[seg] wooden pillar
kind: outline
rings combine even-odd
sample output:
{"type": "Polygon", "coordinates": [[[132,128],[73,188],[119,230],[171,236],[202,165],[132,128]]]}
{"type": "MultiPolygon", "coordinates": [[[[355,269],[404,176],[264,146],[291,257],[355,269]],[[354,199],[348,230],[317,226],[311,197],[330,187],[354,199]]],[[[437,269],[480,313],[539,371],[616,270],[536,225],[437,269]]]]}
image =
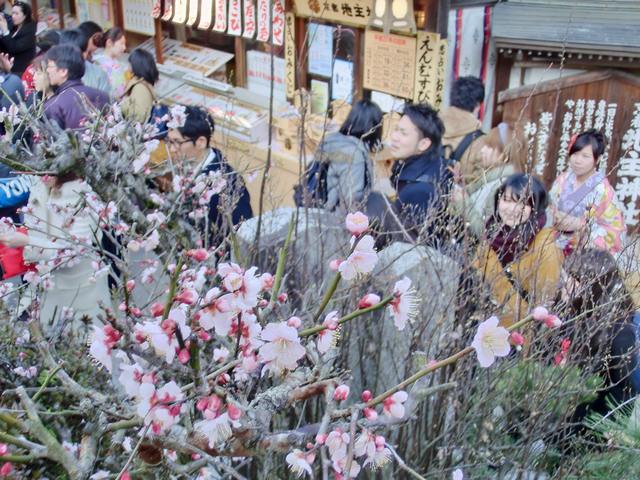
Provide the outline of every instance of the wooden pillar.
{"type": "Polygon", "coordinates": [[[246,47],[245,40],[241,37],[237,37],[234,39],[235,55],[235,64],[236,68],[235,75],[235,85],[239,87],[245,87],[247,79],[246,54],[246,47]]]}
{"type": "Polygon", "coordinates": [[[159,64],[163,64],[164,62],[162,47],[162,26],[160,18],[156,18],[158,19],[154,19],[154,43],[156,55],[156,62],[159,64]]]}
{"type": "Polygon", "coordinates": [[[122,0],[114,0],[113,3],[114,21],[114,25],[124,30],[124,14],[123,9],[122,0]]]}
{"type": "Polygon", "coordinates": [[[514,63],[514,59],[511,57],[507,57],[499,54],[498,56],[495,75],[495,84],[493,96],[494,98],[494,105],[492,119],[492,125],[496,125],[502,121],[503,117],[503,106],[498,106],[498,94],[502,91],[508,89],[509,85],[510,73],[514,63]]]}
{"type": "Polygon", "coordinates": [[[354,66],[354,82],[355,86],[353,95],[354,101],[363,100],[363,76],[364,54],[364,39],[363,30],[359,28],[355,28],[355,34],[354,49],[353,56],[355,65],[354,66]]]}
{"type": "Polygon", "coordinates": [[[32,0],[32,17],[37,24],[39,16],[38,15],[38,4],[37,0],[32,0]]]}
{"type": "Polygon", "coordinates": [[[307,88],[307,60],[308,51],[306,41],[307,43],[307,27],[306,20],[303,18],[296,17],[296,30],[295,34],[296,52],[296,88],[307,88]]]}
{"type": "Polygon", "coordinates": [[[64,23],[64,9],[63,0],[57,0],[56,2],[57,12],[59,16],[59,27],[62,31],[65,28],[64,23]]]}

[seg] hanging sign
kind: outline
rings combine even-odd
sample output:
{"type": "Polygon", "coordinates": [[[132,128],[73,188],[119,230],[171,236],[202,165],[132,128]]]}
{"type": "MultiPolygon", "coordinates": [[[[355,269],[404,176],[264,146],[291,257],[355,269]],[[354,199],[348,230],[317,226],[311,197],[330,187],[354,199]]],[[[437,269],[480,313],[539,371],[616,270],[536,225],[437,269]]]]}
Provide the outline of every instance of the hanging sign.
{"type": "Polygon", "coordinates": [[[187,18],[187,12],[188,0],[175,0],[174,5],[174,14],[172,20],[173,23],[184,24],[187,18]]]}
{"type": "Polygon", "coordinates": [[[365,41],[363,87],[369,89],[379,91],[407,99],[414,99],[414,90],[416,55],[416,38],[390,34],[385,34],[368,29],[365,33],[365,41]]]}
{"type": "Polygon", "coordinates": [[[295,67],[296,63],[295,52],[295,16],[291,11],[285,15],[285,66],[286,96],[289,98],[293,98],[295,90],[295,67]]]}
{"type": "Polygon", "coordinates": [[[437,79],[435,94],[434,107],[438,110],[441,106],[444,100],[444,90],[446,74],[448,44],[447,39],[440,39],[438,43],[437,79]]]}
{"type": "Polygon", "coordinates": [[[241,0],[230,0],[229,7],[229,23],[227,33],[232,35],[239,36],[242,34],[241,12],[240,11],[241,6],[240,5],[241,0]]]}
{"type": "MultiPolygon", "coordinates": [[[[149,14],[149,10],[154,8],[151,0],[128,0],[127,2],[123,2],[124,18],[124,27],[127,31],[139,33],[146,35],[155,35],[154,19],[149,14]]],[[[84,19],[89,20],[88,16],[84,19]]]]}
{"type": "Polygon", "coordinates": [[[215,0],[215,22],[213,28],[214,31],[225,32],[227,27],[227,9],[226,0],[215,0]]]}
{"type": "MultiPolygon", "coordinates": [[[[162,13],[162,6],[161,4],[162,0],[154,0],[152,8],[152,12],[151,14],[152,18],[156,19],[160,18],[160,17],[162,13]]],[[[79,14],[79,20],[84,21],[83,17],[79,14]]]]}
{"type": "Polygon", "coordinates": [[[251,39],[255,36],[256,31],[255,14],[255,7],[254,0],[243,0],[243,6],[244,28],[243,37],[251,39]]]}
{"type": "Polygon", "coordinates": [[[189,12],[187,20],[186,25],[192,28],[196,22],[198,15],[200,4],[199,0],[189,0],[189,12]]]}
{"type": "Polygon", "coordinates": [[[415,84],[413,100],[418,103],[428,103],[432,105],[435,103],[436,88],[437,84],[438,64],[439,53],[438,50],[440,35],[435,33],[420,31],[417,35],[417,44],[416,63],[415,84]]]}
{"type": "Polygon", "coordinates": [[[173,0],[165,0],[165,7],[161,20],[166,21],[172,20],[171,19],[173,15],[173,4],[174,4],[173,0]]]}
{"type": "Polygon", "coordinates": [[[258,9],[257,13],[258,17],[257,28],[257,40],[262,42],[266,42],[269,40],[270,28],[270,7],[270,0],[258,0],[258,9]]]}
{"type": "Polygon", "coordinates": [[[340,1],[336,0],[294,0],[294,8],[297,16],[315,18],[329,21],[333,23],[362,27],[367,27],[369,23],[373,7],[373,0],[344,0],[340,1]]]}
{"type": "Polygon", "coordinates": [[[279,46],[283,45],[284,41],[285,14],[284,9],[284,0],[273,0],[272,26],[273,44],[279,46]]]}
{"type": "Polygon", "coordinates": [[[200,18],[198,25],[198,29],[207,30],[211,27],[213,16],[213,0],[201,0],[200,18]]]}

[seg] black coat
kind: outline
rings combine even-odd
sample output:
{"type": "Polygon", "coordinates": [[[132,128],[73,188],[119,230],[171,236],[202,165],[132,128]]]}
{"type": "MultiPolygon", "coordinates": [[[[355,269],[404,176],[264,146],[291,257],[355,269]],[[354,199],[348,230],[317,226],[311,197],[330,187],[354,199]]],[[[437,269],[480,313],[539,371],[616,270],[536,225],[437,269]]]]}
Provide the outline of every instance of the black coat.
{"type": "Polygon", "coordinates": [[[9,35],[0,36],[0,51],[14,57],[14,63],[12,71],[20,77],[35,57],[36,53],[36,22],[24,23],[19,29],[12,28],[9,35]]]}

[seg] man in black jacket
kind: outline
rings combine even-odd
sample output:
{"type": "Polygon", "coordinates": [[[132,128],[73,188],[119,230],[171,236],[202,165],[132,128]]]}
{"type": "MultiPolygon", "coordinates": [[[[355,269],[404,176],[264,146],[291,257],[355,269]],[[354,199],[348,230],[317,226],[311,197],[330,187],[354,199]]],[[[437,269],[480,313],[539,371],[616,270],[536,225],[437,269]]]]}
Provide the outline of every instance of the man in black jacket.
{"type": "Polygon", "coordinates": [[[220,151],[211,145],[211,141],[214,131],[214,122],[209,113],[199,107],[187,106],[184,109],[184,123],[176,128],[169,128],[167,140],[171,154],[174,160],[183,160],[194,164],[194,178],[214,172],[220,171],[226,183],[222,191],[218,194],[212,195],[208,202],[206,222],[199,222],[202,229],[208,231],[207,239],[210,246],[215,246],[225,238],[232,226],[252,217],[252,211],[250,203],[250,197],[242,179],[226,161],[220,151]],[[227,220],[226,213],[231,213],[231,226],[227,220]]]}
{"type": "Polygon", "coordinates": [[[391,151],[396,160],[392,168],[391,183],[397,193],[395,199],[388,199],[379,194],[372,194],[367,204],[368,213],[379,220],[381,230],[387,234],[378,243],[379,247],[390,240],[412,241],[419,237],[427,244],[435,246],[439,245],[443,239],[443,230],[446,225],[446,196],[450,189],[452,176],[444,157],[441,143],[444,127],[435,110],[425,104],[408,104],[390,137],[391,151]]]}

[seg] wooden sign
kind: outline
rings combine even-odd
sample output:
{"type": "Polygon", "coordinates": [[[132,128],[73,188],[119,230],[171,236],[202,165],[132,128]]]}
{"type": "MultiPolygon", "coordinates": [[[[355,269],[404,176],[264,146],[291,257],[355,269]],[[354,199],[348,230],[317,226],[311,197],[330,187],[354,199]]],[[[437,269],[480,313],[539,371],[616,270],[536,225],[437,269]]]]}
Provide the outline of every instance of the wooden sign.
{"type": "Polygon", "coordinates": [[[417,44],[416,61],[415,82],[413,100],[417,103],[428,103],[434,106],[435,100],[437,83],[438,67],[438,60],[439,56],[438,49],[440,36],[436,33],[420,31],[417,35],[417,44]]]}
{"type": "Polygon", "coordinates": [[[295,38],[295,16],[291,11],[285,15],[285,68],[286,94],[287,98],[293,98],[295,90],[295,75],[296,61],[295,38]]]}
{"type": "Polygon", "coordinates": [[[284,0],[273,0],[272,24],[272,28],[273,44],[279,46],[283,45],[284,41],[285,16],[284,7],[284,0]]]}
{"type": "Polygon", "coordinates": [[[365,34],[364,75],[363,87],[369,89],[379,91],[407,99],[414,99],[414,92],[416,55],[416,38],[383,33],[371,30],[367,30],[365,34]]]}
{"type": "Polygon", "coordinates": [[[173,15],[173,7],[174,3],[173,0],[165,0],[164,9],[163,16],[162,14],[161,20],[166,21],[172,20],[171,19],[173,15]]]}
{"type": "Polygon", "coordinates": [[[204,30],[208,30],[211,26],[213,18],[213,0],[201,0],[201,4],[200,17],[198,25],[198,28],[204,30]]]}
{"type": "Polygon", "coordinates": [[[436,93],[435,91],[434,107],[439,110],[444,100],[444,92],[446,76],[448,45],[447,39],[440,39],[438,43],[438,51],[437,74],[436,93]]]}
{"type": "MultiPolygon", "coordinates": [[[[189,0],[189,12],[187,20],[186,25],[190,27],[193,27],[197,20],[200,7],[200,3],[199,0],[189,0]]],[[[122,3],[128,3],[127,1],[122,3]]]]}
{"type": "Polygon", "coordinates": [[[270,0],[258,0],[258,9],[257,13],[258,17],[257,26],[257,40],[262,42],[266,42],[269,40],[270,28],[270,0]]]}
{"type": "Polygon", "coordinates": [[[254,0],[243,0],[243,6],[244,28],[243,37],[251,39],[255,36],[256,30],[255,7],[254,0]]]}
{"type": "Polygon", "coordinates": [[[187,12],[188,0],[175,0],[174,5],[174,12],[172,20],[173,23],[182,24],[186,23],[187,16],[187,12]]]}
{"type": "Polygon", "coordinates": [[[227,25],[227,0],[215,0],[215,22],[213,28],[214,31],[222,32],[226,31],[227,25]]]}
{"type": "Polygon", "coordinates": [[[242,34],[241,11],[240,13],[241,6],[241,0],[230,0],[229,7],[229,21],[227,33],[232,35],[239,36],[242,34]]]}
{"type": "Polygon", "coordinates": [[[321,19],[334,23],[359,27],[366,27],[369,23],[373,7],[373,0],[294,0],[294,8],[297,16],[321,19]]]}

